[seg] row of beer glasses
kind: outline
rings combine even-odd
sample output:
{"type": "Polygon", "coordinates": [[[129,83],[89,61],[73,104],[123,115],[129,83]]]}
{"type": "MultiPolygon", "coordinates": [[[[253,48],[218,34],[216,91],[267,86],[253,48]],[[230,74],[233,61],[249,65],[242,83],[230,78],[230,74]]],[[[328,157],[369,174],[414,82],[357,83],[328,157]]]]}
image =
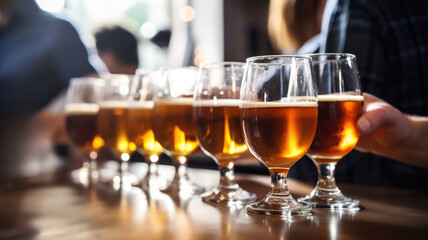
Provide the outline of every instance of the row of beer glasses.
{"type": "Polygon", "coordinates": [[[311,213],[311,206],[357,209],[360,202],[344,196],[336,186],[334,178],[334,168],[337,162],[354,147],[358,139],[355,123],[362,110],[362,98],[354,56],[347,54],[323,54],[308,56],[266,56],[249,58],[246,63],[229,63],[203,64],[200,69],[192,68],[167,69],[153,73],[138,71],[129,92],[125,87],[118,91],[128,96],[126,101],[101,100],[98,116],[98,130],[105,124],[116,134],[115,140],[109,140],[111,135],[98,131],[108,146],[121,157],[130,150],[121,142],[133,142],[151,164],[147,175],[140,184],[145,188],[150,188],[150,182],[165,183],[156,173],[155,167],[159,154],[163,151],[170,155],[176,167],[174,179],[164,191],[198,194],[205,190],[189,179],[186,164],[188,155],[200,145],[202,150],[217,162],[221,175],[218,187],[202,196],[204,201],[247,203],[255,201],[256,196],[241,189],[235,179],[233,171],[236,159],[248,148],[252,154],[268,168],[271,175],[272,189],[263,200],[246,206],[249,212],[268,214],[305,215],[311,213]],[[318,167],[319,179],[317,186],[310,195],[297,201],[289,193],[286,178],[289,168],[307,152],[318,167]],[[106,123],[107,115],[107,108],[110,116],[116,116],[117,120],[106,123]],[[127,116],[121,120],[122,112],[127,116]]]}
{"type": "Polygon", "coordinates": [[[359,138],[359,134],[356,128],[356,121],[362,113],[363,99],[356,62],[355,56],[348,54],[317,54],[308,56],[269,56],[255,57],[247,59],[246,72],[241,93],[241,111],[244,135],[248,146],[252,154],[269,168],[273,188],[264,199],[247,207],[248,212],[271,214],[300,215],[310,214],[311,206],[355,210],[359,210],[359,201],[344,196],[336,185],[334,173],[337,162],[354,148],[359,138]],[[315,189],[307,196],[295,201],[290,195],[286,181],[289,168],[307,152],[317,166],[319,178],[315,189]]]}

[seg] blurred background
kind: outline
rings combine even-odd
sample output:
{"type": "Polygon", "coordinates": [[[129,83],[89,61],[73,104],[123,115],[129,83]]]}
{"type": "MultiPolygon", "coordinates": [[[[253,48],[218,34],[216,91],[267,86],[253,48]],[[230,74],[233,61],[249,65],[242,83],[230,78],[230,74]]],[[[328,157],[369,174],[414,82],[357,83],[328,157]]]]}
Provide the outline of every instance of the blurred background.
{"type": "MultiPolygon", "coordinates": [[[[89,1],[79,0],[36,0],[40,8],[66,20],[70,21],[78,31],[93,58],[96,53],[94,34],[101,28],[115,25],[119,25],[132,33],[138,41],[138,55],[140,60],[139,68],[156,69],[162,66],[168,66],[172,67],[194,65],[198,66],[201,62],[236,61],[244,61],[248,56],[272,53],[267,33],[267,21],[269,1],[261,0],[229,0],[225,1],[213,0],[196,1],[188,0],[125,0],[121,1],[107,0],[93,0],[89,1]]],[[[99,62],[91,58],[93,66],[102,67],[99,62]]]]}
{"type": "MultiPolygon", "coordinates": [[[[245,61],[247,57],[260,55],[325,52],[344,52],[356,55],[363,90],[385,100],[401,111],[410,114],[426,116],[428,112],[428,49],[427,0],[371,0],[269,0],[75,0],[1,0],[0,5],[0,116],[0,179],[13,179],[15,175],[30,176],[42,174],[56,168],[58,154],[65,159],[68,154],[66,148],[56,148],[52,154],[52,145],[61,146],[68,142],[64,129],[64,94],[72,78],[87,76],[102,76],[108,73],[133,75],[137,68],[155,70],[164,67],[197,66],[202,62],[245,61]]],[[[340,162],[336,176],[338,181],[365,184],[422,188],[428,189],[428,172],[414,166],[365,153],[353,151],[340,162]]],[[[315,181],[317,173],[313,162],[305,157],[290,170],[290,176],[305,180],[315,181]]],[[[204,158],[215,168],[214,161],[204,158]]]]}
{"type": "MultiPolygon", "coordinates": [[[[203,62],[240,61],[244,62],[247,57],[273,53],[268,37],[267,28],[269,1],[263,0],[121,0],[6,0],[0,2],[0,111],[5,114],[0,118],[0,166],[0,178],[7,182],[22,178],[46,176],[70,162],[70,157],[79,154],[69,147],[69,140],[64,130],[65,123],[63,114],[65,95],[71,78],[89,76],[104,76],[104,74],[134,74],[137,68],[156,70],[163,67],[198,66],[203,62]]],[[[216,168],[215,164],[209,157],[203,157],[202,167],[216,168]]]]}

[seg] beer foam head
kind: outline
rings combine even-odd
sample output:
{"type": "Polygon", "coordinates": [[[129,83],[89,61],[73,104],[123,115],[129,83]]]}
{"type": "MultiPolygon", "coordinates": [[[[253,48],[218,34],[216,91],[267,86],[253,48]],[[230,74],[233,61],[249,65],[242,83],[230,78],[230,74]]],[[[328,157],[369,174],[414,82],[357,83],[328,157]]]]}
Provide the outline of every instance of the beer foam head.
{"type": "Polygon", "coordinates": [[[72,115],[89,114],[95,114],[99,111],[99,107],[97,104],[81,103],[69,103],[65,105],[65,113],[68,115],[72,115]]]}
{"type": "Polygon", "coordinates": [[[240,106],[242,108],[258,108],[277,107],[316,107],[318,106],[317,102],[313,101],[303,101],[289,102],[281,101],[263,102],[259,102],[243,101],[240,106]]]}
{"type": "Polygon", "coordinates": [[[104,101],[99,103],[100,107],[100,108],[107,109],[123,108],[127,108],[129,104],[129,102],[127,101],[104,101]]]}
{"type": "Polygon", "coordinates": [[[333,94],[327,94],[323,95],[318,95],[318,101],[364,101],[364,97],[361,95],[353,95],[347,94],[349,95],[333,94]]]}
{"type": "Polygon", "coordinates": [[[193,98],[171,98],[169,99],[159,99],[155,100],[155,104],[164,105],[193,105],[193,98]]]}
{"type": "Polygon", "coordinates": [[[210,99],[208,100],[201,100],[195,101],[193,105],[196,106],[205,106],[209,107],[213,106],[222,107],[239,107],[240,103],[240,100],[238,99],[210,99]]]}
{"type": "Polygon", "coordinates": [[[152,101],[132,101],[134,102],[129,102],[128,107],[130,109],[153,109],[154,105],[154,102],[152,101]]]}

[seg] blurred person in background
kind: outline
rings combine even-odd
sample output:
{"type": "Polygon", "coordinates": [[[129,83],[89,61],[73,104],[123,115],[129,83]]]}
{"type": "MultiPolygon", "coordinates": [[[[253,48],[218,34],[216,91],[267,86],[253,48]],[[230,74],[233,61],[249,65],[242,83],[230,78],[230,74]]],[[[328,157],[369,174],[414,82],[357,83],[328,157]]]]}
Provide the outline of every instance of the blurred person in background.
{"type": "Polygon", "coordinates": [[[136,70],[139,66],[138,51],[138,44],[137,40],[133,34],[125,29],[119,26],[113,26],[111,27],[105,27],[101,29],[95,33],[96,46],[99,56],[106,66],[110,73],[115,74],[125,74],[134,75],[136,70]]]}
{"type": "MultiPolygon", "coordinates": [[[[422,116],[428,116],[428,0],[422,0],[307,0],[271,0],[270,4],[268,24],[269,35],[273,44],[280,53],[350,53],[356,55],[363,91],[374,95],[386,101],[403,113],[422,116]]],[[[336,170],[336,179],[340,182],[346,182],[428,189],[428,171],[414,166],[369,153],[353,151],[340,161],[336,170]]],[[[291,168],[290,176],[302,179],[316,180],[316,168],[307,157],[291,168]]]]}
{"type": "Polygon", "coordinates": [[[19,179],[44,175],[56,169],[60,164],[57,157],[52,150],[52,138],[57,137],[64,128],[64,119],[62,114],[55,113],[50,107],[58,96],[66,89],[71,78],[97,73],[89,62],[87,50],[80,39],[78,34],[70,23],[41,10],[33,0],[1,0],[0,5],[0,131],[0,182],[4,184],[19,179]]]}

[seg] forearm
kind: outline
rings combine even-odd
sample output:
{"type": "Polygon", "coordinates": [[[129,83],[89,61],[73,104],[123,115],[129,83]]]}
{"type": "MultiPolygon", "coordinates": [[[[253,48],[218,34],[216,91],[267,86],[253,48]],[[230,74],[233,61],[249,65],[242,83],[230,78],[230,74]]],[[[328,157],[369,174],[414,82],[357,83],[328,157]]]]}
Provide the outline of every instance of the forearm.
{"type": "Polygon", "coordinates": [[[407,116],[411,124],[412,128],[411,135],[408,141],[397,147],[393,152],[396,152],[396,159],[401,161],[407,163],[428,169],[428,117],[407,116]]]}
{"type": "Polygon", "coordinates": [[[380,146],[372,151],[373,153],[401,161],[402,162],[428,169],[428,117],[405,116],[410,124],[411,128],[409,137],[403,141],[399,141],[392,145],[388,146],[380,146]]]}

